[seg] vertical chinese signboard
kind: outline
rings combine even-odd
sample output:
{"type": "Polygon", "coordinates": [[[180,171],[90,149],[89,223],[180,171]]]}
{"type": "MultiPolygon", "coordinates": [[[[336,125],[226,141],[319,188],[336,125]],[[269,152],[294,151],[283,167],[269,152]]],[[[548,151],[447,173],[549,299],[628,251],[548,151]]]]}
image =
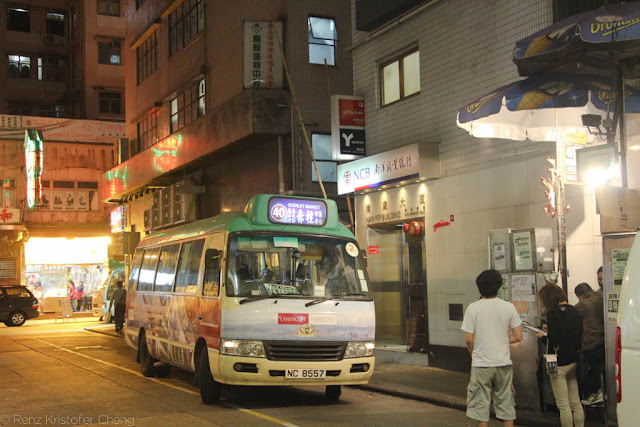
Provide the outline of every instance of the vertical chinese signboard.
{"type": "Polygon", "coordinates": [[[244,21],[244,58],[243,77],[244,87],[258,87],[279,88],[283,88],[283,70],[281,53],[278,44],[277,38],[282,40],[282,23],[248,21],[244,21]]]}
{"type": "Polygon", "coordinates": [[[24,144],[25,150],[25,160],[27,184],[27,204],[30,209],[40,205],[42,194],[43,149],[43,139],[41,130],[25,130],[25,140],[24,144]]]}
{"type": "Polygon", "coordinates": [[[344,95],[332,95],[331,100],[332,144],[333,156],[334,160],[353,160],[366,156],[365,137],[365,118],[364,97],[344,95]]]}

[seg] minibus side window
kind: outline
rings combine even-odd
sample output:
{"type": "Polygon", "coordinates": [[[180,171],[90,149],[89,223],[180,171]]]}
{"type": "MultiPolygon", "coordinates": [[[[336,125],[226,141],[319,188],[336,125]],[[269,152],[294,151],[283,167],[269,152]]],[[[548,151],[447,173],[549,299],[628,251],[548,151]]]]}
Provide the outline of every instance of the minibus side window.
{"type": "Polygon", "coordinates": [[[221,264],[224,244],[224,236],[221,234],[217,234],[212,237],[210,241],[209,246],[205,253],[205,266],[203,290],[203,296],[214,297],[219,296],[221,264]]]}
{"type": "Polygon", "coordinates": [[[142,258],[143,250],[136,250],[133,258],[131,270],[129,280],[129,289],[136,289],[136,286],[140,269],[142,258]]]}
{"type": "Polygon", "coordinates": [[[159,292],[170,292],[173,290],[173,286],[175,275],[175,271],[180,245],[178,244],[173,244],[162,248],[158,261],[158,263],[154,287],[154,291],[159,292]]]}
{"type": "Polygon", "coordinates": [[[198,283],[198,276],[204,243],[204,239],[187,242],[182,244],[182,249],[180,254],[176,276],[176,281],[175,292],[180,293],[187,293],[194,294],[196,291],[198,283]]]}
{"type": "Polygon", "coordinates": [[[154,248],[150,249],[146,249],[144,252],[137,289],[139,291],[151,291],[153,284],[155,275],[155,271],[158,257],[159,253],[159,248],[154,248]]]}

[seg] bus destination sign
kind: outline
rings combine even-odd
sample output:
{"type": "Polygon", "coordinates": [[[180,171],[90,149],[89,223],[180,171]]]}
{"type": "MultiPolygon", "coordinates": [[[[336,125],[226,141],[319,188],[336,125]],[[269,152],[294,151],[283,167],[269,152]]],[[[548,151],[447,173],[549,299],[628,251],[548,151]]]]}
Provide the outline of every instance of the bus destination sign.
{"type": "Polygon", "coordinates": [[[320,227],[325,225],[327,220],[327,206],[323,201],[319,200],[299,199],[290,198],[272,197],[269,202],[269,209],[268,218],[270,222],[277,224],[299,225],[320,227]]]}

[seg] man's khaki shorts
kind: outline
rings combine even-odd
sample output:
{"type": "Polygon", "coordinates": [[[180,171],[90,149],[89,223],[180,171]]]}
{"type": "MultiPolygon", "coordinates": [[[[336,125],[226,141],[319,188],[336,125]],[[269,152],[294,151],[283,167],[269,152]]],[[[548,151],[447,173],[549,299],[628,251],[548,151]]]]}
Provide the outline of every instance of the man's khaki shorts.
{"type": "Polygon", "coordinates": [[[507,421],[516,419],[515,404],[515,395],[512,382],[513,376],[512,365],[499,367],[472,367],[470,381],[467,390],[467,416],[472,419],[479,421],[485,422],[489,421],[490,415],[490,404],[493,396],[493,399],[495,412],[498,419],[507,421]]]}

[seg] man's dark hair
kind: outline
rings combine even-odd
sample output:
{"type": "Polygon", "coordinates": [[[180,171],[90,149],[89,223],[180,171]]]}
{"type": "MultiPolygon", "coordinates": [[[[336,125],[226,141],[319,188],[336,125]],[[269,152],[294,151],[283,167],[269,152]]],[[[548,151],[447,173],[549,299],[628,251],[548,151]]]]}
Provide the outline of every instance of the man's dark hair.
{"type": "Polygon", "coordinates": [[[566,294],[562,288],[555,284],[547,284],[540,289],[539,294],[542,304],[546,310],[551,310],[555,308],[562,302],[568,300],[566,294]]]}
{"type": "Polygon", "coordinates": [[[116,285],[118,288],[122,288],[123,287],[123,283],[120,279],[119,281],[117,281],[116,285]]]}
{"type": "Polygon", "coordinates": [[[579,297],[586,297],[593,292],[593,290],[587,283],[583,282],[576,286],[574,291],[576,296],[579,297]]]}
{"type": "Polygon", "coordinates": [[[603,272],[603,268],[602,266],[597,270],[597,274],[601,273],[603,272]]]}
{"type": "Polygon", "coordinates": [[[498,291],[502,285],[502,277],[498,271],[492,269],[483,271],[476,279],[476,284],[481,295],[488,298],[497,296],[498,291]]]}

